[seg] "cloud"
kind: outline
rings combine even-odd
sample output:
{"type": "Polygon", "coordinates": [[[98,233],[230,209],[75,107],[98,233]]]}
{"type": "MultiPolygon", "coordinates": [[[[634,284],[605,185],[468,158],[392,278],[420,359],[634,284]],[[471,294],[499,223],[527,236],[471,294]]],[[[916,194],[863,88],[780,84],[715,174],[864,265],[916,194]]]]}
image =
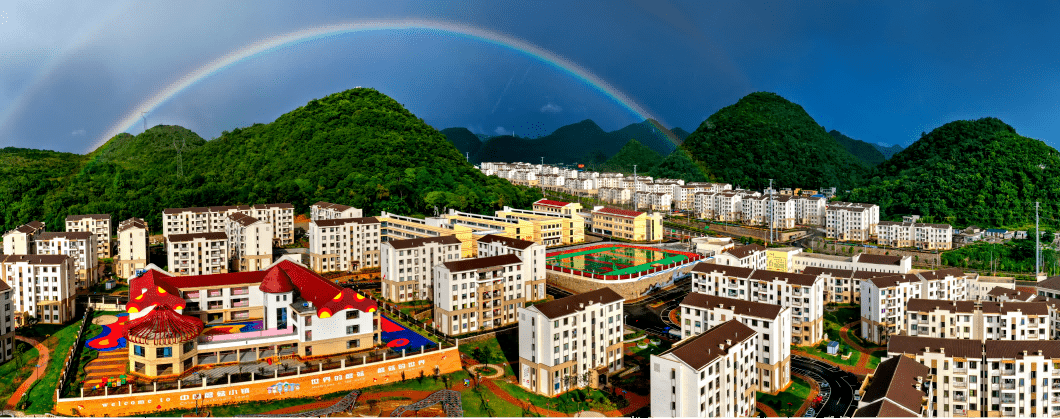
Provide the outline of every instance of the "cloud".
{"type": "Polygon", "coordinates": [[[512,135],[512,131],[507,131],[504,127],[500,126],[498,126],[493,132],[497,135],[512,135]]]}
{"type": "Polygon", "coordinates": [[[85,129],[79,129],[71,132],[71,136],[82,136],[86,134],[86,133],[85,129]]]}
{"type": "Polygon", "coordinates": [[[540,109],[540,112],[545,113],[558,113],[562,112],[562,108],[559,106],[551,102],[550,102],[546,104],[540,109]]]}

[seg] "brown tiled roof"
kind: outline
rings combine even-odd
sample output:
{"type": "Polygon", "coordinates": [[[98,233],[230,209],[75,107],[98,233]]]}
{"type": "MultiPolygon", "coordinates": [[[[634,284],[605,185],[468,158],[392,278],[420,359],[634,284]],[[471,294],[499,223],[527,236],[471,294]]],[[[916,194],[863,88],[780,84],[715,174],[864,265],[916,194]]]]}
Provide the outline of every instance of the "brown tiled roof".
{"type": "Polygon", "coordinates": [[[599,289],[579,294],[575,294],[570,296],[539,304],[532,306],[547,317],[553,319],[565,316],[579,311],[592,304],[610,304],[615,302],[625,300],[619,294],[609,288],[605,287],[599,289]]]}
{"type": "Polygon", "coordinates": [[[1029,357],[1041,353],[1047,360],[1060,358],[1060,340],[1026,340],[1022,341],[994,340],[987,340],[984,344],[984,349],[986,354],[985,358],[1009,358],[1022,359],[1025,351],[1029,357]]]}
{"type": "Polygon", "coordinates": [[[312,205],[314,206],[326,208],[335,210],[340,212],[352,208],[351,206],[344,205],[320,201],[312,205]]]}
{"type": "Polygon", "coordinates": [[[947,268],[949,269],[944,269],[932,271],[927,271],[921,272],[917,274],[927,280],[937,280],[946,278],[948,276],[959,277],[963,277],[966,275],[961,269],[957,268],[947,268]]]}
{"type": "Polygon", "coordinates": [[[889,338],[888,347],[888,352],[892,354],[912,354],[919,355],[924,353],[927,348],[933,353],[939,353],[943,348],[947,356],[970,358],[981,358],[983,349],[981,341],[977,340],[941,338],[895,335],[889,338]]]}
{"type": "Polygon", "coordinates": [[[478,243],[498,243],[504,246],[519,249],[526,249],[535,244],[535,242],[517,239],[509,238],[497,235],[492,234],[481,237],[478,241],[478,243]]]}
{"type": "Polygon", "coordinates": [[[762,246],[755,244],[750,244],[745,246],[735,247],[724,252],[733,256],[739,259],[746,257],[756,252],[766,250],[766,248],[762,246]]]}
{"type": "Polygon", "coordinates": [[[142,219],[134,217],[123,221],[120,223],[117,230],[119,233],[128,229],[135,228],[141,228],[146,230],[147,226],[146,222],[142,219]]]}
{"type": "Polygon", "coordinates": [[[207,232],[205,233],[177,234],[170,235],[168,241],[171,242],[181,242],[192,241],[199,238],[212,241],[215,240],[227,240],[227,235],[222,232],[207,232]]]}
{"type": "MultiPolygon", "coordinates": [[[[6,291],[11,289],[10,285],[5,282],[6,281],[0,280],[0,292],[6,291]]],[[[0,261],[2,261],[4,256],[0,256],[0,261]]]]}
{"type": "Polygon", "coordinates": [[[927,379],[930,372],[929,368],[911,358],[899,355],[890,358],[880,363],[874,373],[872,381],[866,387],[862,401],[871,403],[886,399],[898,405],[891,407],[895,410],[902,411],[898,406],[903,407],[913,412],[920,412],[922,407],[922,398],[925,394],[918,386],[917,376],[927,379]]]}
{"type": "Polygon", "coordinates": [[[71,240],[87,240],[94,237],[94,233],[85,231],[86,232],[77,231],[72,232],[43,232],[38,236],[37,240],[51,240],[57,238],[65,238],[71,240]]]}
{"type": "Polygon", "coordinates": [[[988,293],[988,296],[998,297],[1005,296],[1011,300],[1022,301],[1031,301],[1036,295],[1012,289],[1010,289],[999,286],[992,288],[988,293]]]}
{"type": "Polygon", "coordinates": [[[791,285],[795,285],[812,287],[819,277],[812,275],[763,270],[755,270],[750,278],[762,281],[781,281],[786,282],[791,285]]]}
{"type": "Polygon", "coordinates": [[[66,255],[8,255],[1,260],[6,263],[26,262],[30,264],[37,264],[52,265],[64,263],[70,257],[66,255]]]}
{"type": "Polygon", "coordinates": [[[211,212],[227,212],[232,210],[241,211],[246,211],[251,209],[251,207],[247,205],[232,205],[230,206],[213,206],[206,208],[211,212]]]}
{"type": "Polygon", "coordinates": [[[252,206],[255,209],[292,209],[295,207],[289,203],[274,203],[272,204],[260,204],[252,206]]]}
{"type": "Polygon", "coordinates": [[[77,221],[83,219],[89,219],[110,220],[112,215],[108,214],[86,214],[84,215],[70,215],[66,217],[65,221],[77,221]]]}
{"type": "Polygon", "coordinates": [[[904,409],[898,405],[886,399],[882,399],[856,410],[852,417],[916,417],[918,416],[904,409]]]}
{"type": "Polygon", "coordinates": [[[464,259],[442,263],[451,272],[460,272],[486,268],[521,263],[521,259],[517,256],[513,254],[506,254],[491,257],[464,259]]]}
{"type": "Polygon", "coordinates": [[[1046,278],[1046,279],[1037,283],[1036,287],[1039,289],[1043,288],[1055,291],[1060,291],[1060,276],[1046,278]]]}
{"type": "Polygon", "coordinates": [[[860,263],[864,263],[886,265],[892,265],[899,266],[902,258],[898,256],[878,255],[864,253],[858,255],[857,262],[860,263]]]}
{"type": "Polygon", "coordinates": [[[783,307],[776,305],[731,298],[715,296],[696,292],[686,294],[686,297],[682,300],[681,305],[688,305],[705,309],[715,309],[721,306],[726,309],[731,309],[735,314],[767,319],[776,319],[783,307]]]}
{"type": "Polygon", "coordinates": [[[997,314],[1005,314],[1015,312],[1019,312],[1025,315],[1032,315],[1045,316],[1049,315],[1048,302],[1018,302],[1014,301],[1006,302],[994,302],[986,301],[982,303],[982,309],[984,313],[997,314]]]}
{"type": "Polygon", "coordinates": [[[706,273],[719,272],[726,276],[745,278],[749,278],[754,270],[750,268],[739,267],[735,266],[728,266],[705,262],[695,264],[691,271],[706,273]]]}
{"type": "Polygon", "coordinates": [[[444,245],[461,244],[460,240],[454,235],[447,235],[443,236],[429,237],[398,240],[393,240],[386,242],[395,249],[406,249],[419,247],[431,243],[436,243],[444,245]]]}
{"type": "Polygon", "coordinates": [[[31,234],[43,228],[44,224],[38,221],[31,221],[31,222],[21,225],[12,230],[12,232],[18,232],[27,234],[31,234]]]}
{"type": "Polygon", "coordinates": [[[900,283],[918,282],[922,280],[917,275],[911,274],[891,274],[884,276],[876,277],[867,279],[868,281],[873,283],[876,287],[881,289],[895,286],[900,283]]]}
{"type": "Polygon", "coordinates": [[[202,213],[206,213],[210,211],[210,208],[206,207],[189,207],[187,208],[171,208],[163,210],[163,214],[177,214],[185,212],[202,213]]]}
{"type": "Polygon", "coordinates": [[[310,221],[318,227],[325,227],[340,226],[350,224],[378,224],[381,222],[375,217],[363,217],[359,218],[346,218],[310,221]]]}
{"type": "Polygon", "coordinates": [[[260,221],[256,218],[242,213],[236,213],[230,214],[228,218],[244,226],[248,226],[254,223],[260,221]]]}
{"type": "Polygon", "coordinates": [[[670,354],[679,359],[695,370],[699,370],[716,359],[725,355],[731,347],[741,343],[754,336],[756,332],[749,327],[736,320],[730,320],[706,331],[700,335],[686,339],[659,356],[670,354]]]}
{"type": "Polygon", "coordinates": [[[974,312],[976,305],[974,301],[957,301],[914,298],[907,301],[906,312],[930,312],[936,310],[944,310],[953,313],[970,313],[974,312]]]}

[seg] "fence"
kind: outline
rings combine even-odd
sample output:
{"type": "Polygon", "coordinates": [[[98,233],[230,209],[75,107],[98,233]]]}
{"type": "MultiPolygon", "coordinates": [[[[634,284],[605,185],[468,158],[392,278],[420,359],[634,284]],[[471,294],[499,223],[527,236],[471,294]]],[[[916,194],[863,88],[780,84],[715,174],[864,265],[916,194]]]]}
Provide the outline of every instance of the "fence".
{"type": "Polygon", "coordinates": [[[90,305],[86,310],[78,335],[73,347],[69,352],[62,370],[58,387],[56,390],[56,399],[60,398],[63,393],[67,390],[71,380],[77,377],[79,370],[74,366],[80,366],[80,358],[85,342],[85,337],[88,330],[90,322],[93,317],[93,309],[90,305]]]}
{"type": "MultiPolygon", "coordinates": [[[[641,277],[685,265],[703,259],[703,256],[695,253],[671,250],[668,249],[664,250],[654,247],[623,245],[619,245],[622,247],[654,251],[661,251],[686,256],[689,260],[674,262],[660,266],[656,266],[640,272],[621,275],[617,275],[595,274],[575,269],[546,264],[546,269],[554,271],[584,277],[591,279],[612,281],[617,280],[627,280],[641,277]]],[[[547,257],[598,249],[617,246],[614,244],[597,245],[563,250],[547,254],[547,257]]]]}

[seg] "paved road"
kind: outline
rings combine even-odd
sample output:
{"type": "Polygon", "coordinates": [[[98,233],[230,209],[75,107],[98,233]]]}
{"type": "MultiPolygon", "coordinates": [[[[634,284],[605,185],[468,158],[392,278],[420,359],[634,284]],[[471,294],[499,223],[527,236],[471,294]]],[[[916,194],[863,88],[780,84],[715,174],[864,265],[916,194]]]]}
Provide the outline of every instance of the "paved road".
{"type": "Polygon", "coordinates": [[[820,383],[827,383],[828,387],[821,385],[821,395],[823,399],[822,408],[817,412],[816,417],[852,417],[857,405],[853,400],[854,394],[861,384],[852,373],[845,372],[829,364],[812,359],[798,356],[792,356],[791,367],[793,372],[799,373],[813,378],[820,383]]]}
{"type": "MultiPolygon", "coordinates": [[[[641,329],[650,334],[669,339],[677,339],[677,335],[671,335],[666,327],[680,329],[679,325],[672,324],[666,318],[666,314],[672,309],[677,308],[682,300],[691,290],[691,276],[687,275],[675,282],[675,288],[658,292],[636,303],[628,303],[624,305],[625,309],[626,324],[641,329]],[[659,311],[648,307],[660,301],[668,302],[659,311]]],[[[571,293],[550,285],[546,285],[547,293],[557,299],[571,295],[571,293]]]]}

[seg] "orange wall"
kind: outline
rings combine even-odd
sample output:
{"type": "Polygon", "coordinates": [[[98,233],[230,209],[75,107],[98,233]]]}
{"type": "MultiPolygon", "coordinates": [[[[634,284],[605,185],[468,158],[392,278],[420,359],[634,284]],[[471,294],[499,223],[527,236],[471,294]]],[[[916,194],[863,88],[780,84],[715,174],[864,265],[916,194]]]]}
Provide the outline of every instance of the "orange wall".
{"type": "Polygon", "coordinates": [[[66,415],[72,414],[72,409],[78,409],[81,416],[134,416],[141,413],[217,405],[223,405],[289,398],[310,397],[399,381],[404,371],[408,380],[418,377],[421,371],[427,376],[433,375],[436,365],[443,375],[462,369],[457,348],[449,348],[444,350],[420,355],[410,355],[404,358],[298,376],[293,376],[228,385],[190,388],[155,393],[119,394],[97,397],[62,399],[56,404],[55,413],[66,415]],[[278,393],[268,390],[277,383],[291,383],[296,389],[278,393]]]}

